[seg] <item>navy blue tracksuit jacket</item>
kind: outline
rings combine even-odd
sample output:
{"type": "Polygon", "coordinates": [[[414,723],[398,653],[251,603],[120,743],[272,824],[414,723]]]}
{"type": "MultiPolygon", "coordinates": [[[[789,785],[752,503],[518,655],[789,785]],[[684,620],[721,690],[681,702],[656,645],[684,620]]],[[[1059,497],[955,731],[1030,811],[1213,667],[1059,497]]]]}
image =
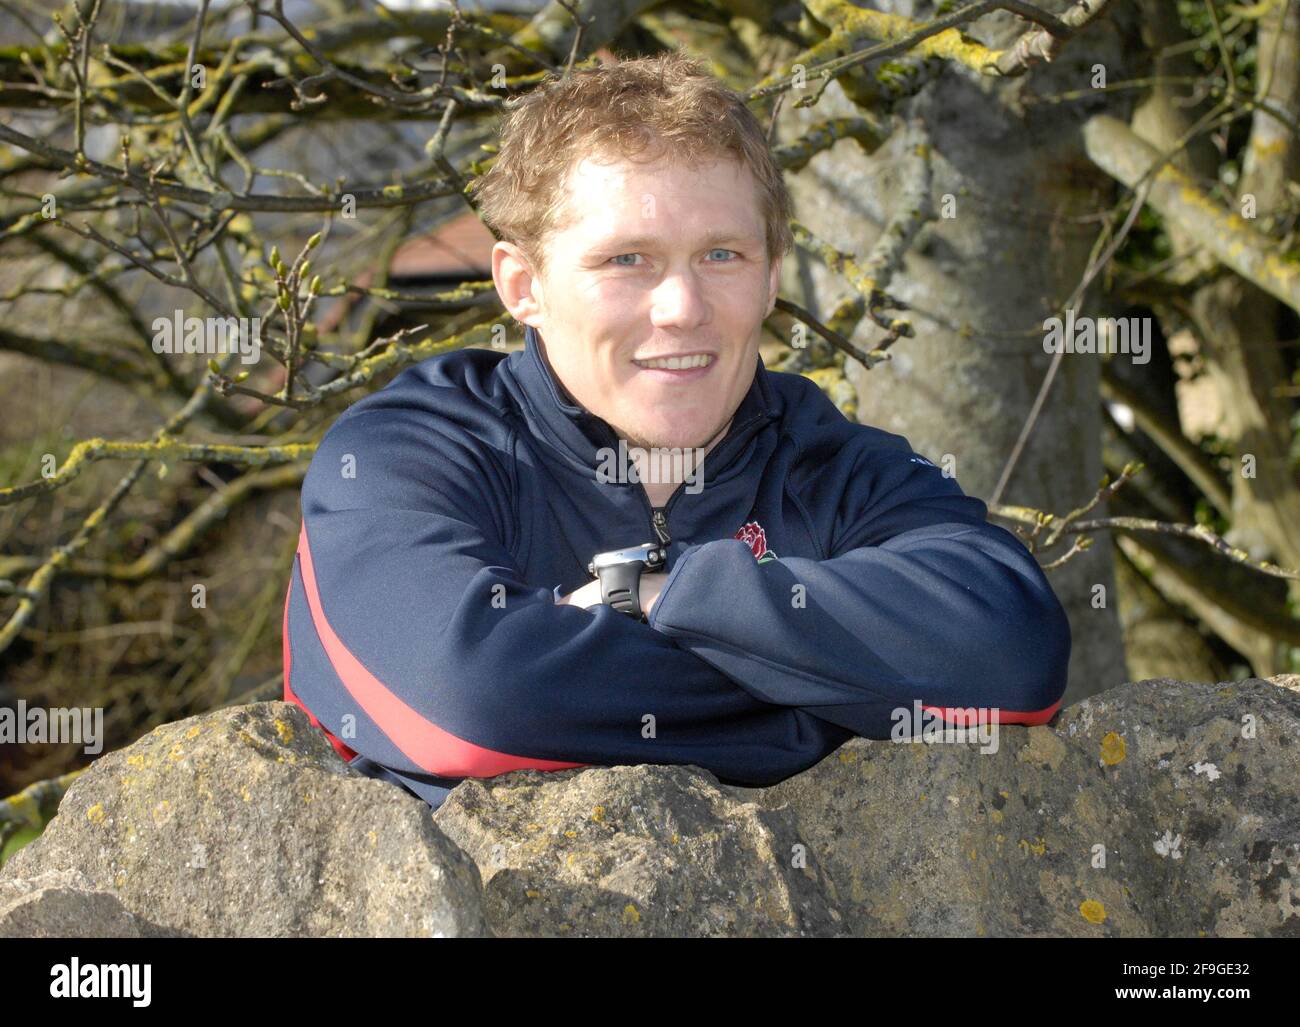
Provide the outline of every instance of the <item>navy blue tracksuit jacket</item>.
{"type": "Polygon", "coordinates": [[[818,762],[852,736],[890,738],[896,710],[992,707],[1000,723],[1043,723],[1055,713],[1065,688],[1071,638],[1065,614],[1036,561],[1012,533],[986,521],[987,509],[897,435],[848,421],[809,379],[758,367],[725,439],[703,461],[703,491],[680,489],[656,512],[640,484],[601,481],[602,449],[618,452],[618,438],[607,423],[565,399],[529,327],[521,352],[465,349],[422,361],[347,409],[325,434],[302,485],[302,532],[284,609],[285,698],[301,706],[360,771],[401,784],[436,808],[457,780],[517,770],[646,763],[695,764],[730,784],[774,784],[818,762]],[[655,514],[669,536],[668,578],[647,625],[609,608],[557,606],[554,599],[590,581],[585,567],[594,553],[656,541],[655,514]]]}

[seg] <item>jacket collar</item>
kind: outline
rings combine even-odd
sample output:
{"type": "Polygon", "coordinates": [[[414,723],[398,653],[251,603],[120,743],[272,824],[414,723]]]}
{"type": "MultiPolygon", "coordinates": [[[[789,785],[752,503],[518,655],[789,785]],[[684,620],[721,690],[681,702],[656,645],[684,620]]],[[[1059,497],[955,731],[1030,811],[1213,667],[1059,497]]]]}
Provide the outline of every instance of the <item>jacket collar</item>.
{"type": "MultiPolygon", "coordinates": [[[[511,354],[503,364],[507,388],[511,392],[531,434],[542,442],[573,469],[594,480],[603,461],[600,456],[601,449],[617,449],[619,436],[607,422],[569,399],[546,361],[537,333],[532,326],[525,326],[525,349],[511,354]]],[[[756,358],[755,378],[735,413],[725,438],[709,453],[703,464],[705,485],[740,468],[732,467],[764,427],[781,416],[780,401],[760,357],[756,358]]]]}

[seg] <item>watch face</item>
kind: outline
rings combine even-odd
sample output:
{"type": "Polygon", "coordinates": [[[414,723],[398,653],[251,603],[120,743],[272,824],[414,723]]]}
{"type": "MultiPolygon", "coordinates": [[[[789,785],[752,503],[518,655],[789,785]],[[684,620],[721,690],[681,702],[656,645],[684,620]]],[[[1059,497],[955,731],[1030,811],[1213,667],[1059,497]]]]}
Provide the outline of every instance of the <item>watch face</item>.
{"type": "Polygon", "coordinates": [[[625,563],[641,562],[651,569],[663,566],[665,559],[663,547],[655,543],[647,543],[639,546],[596,554],[589,565],[589,573],[596,574],[600,569],[625,563]]]}

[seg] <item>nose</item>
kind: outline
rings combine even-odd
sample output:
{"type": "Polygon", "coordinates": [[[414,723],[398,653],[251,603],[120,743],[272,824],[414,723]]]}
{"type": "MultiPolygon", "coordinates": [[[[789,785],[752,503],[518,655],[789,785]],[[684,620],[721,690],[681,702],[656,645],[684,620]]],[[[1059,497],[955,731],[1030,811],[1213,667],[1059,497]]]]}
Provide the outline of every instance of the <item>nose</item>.
{"type": "Polygon", "coordinates": [[[686,270],[667,273],[652,293],[651,320],[657,328],[693,329],[711,320],[711,309],[697,276],[692,270],[686,270]]]}

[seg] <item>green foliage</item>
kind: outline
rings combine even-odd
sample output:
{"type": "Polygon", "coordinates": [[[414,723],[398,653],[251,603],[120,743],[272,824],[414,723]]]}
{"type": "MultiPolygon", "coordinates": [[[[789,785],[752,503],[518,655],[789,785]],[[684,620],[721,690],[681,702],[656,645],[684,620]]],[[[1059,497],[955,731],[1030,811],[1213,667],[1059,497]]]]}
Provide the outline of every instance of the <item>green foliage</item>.
{"type": "Polygon", "coordinates": [[[1145,271],[1168,259],[1172,254],[1172,246],[1162,218],[1151,206],[1145,204],[1138,214],[1128,235],[1116,256],[1117,263],[1138,271],[1145,271]]]}
{"type": "MultiPolygon", "coordinates": [[[[1254,92],[1257,69],[1254,22],[1234,14],[1225,0],[1212,0],[1231,65],[1239,89],[1248,96],[1254,92]]],[[[1205,0],[1177,0],[1178,15],[1181,23],[1188,33],[1196,39],[1196,46],[1192,53],[1197,65],[1221,81],[1225,81],[1222,65],[1223,56],[1214,22],[1205,0]]]]}
{"type": "Polygon", "coordinates": [[[20,828],[0,846],[0,868],[2,868],[11,856],[24,846],[39,837],[44,827],[33,827],[20,828]]]}

